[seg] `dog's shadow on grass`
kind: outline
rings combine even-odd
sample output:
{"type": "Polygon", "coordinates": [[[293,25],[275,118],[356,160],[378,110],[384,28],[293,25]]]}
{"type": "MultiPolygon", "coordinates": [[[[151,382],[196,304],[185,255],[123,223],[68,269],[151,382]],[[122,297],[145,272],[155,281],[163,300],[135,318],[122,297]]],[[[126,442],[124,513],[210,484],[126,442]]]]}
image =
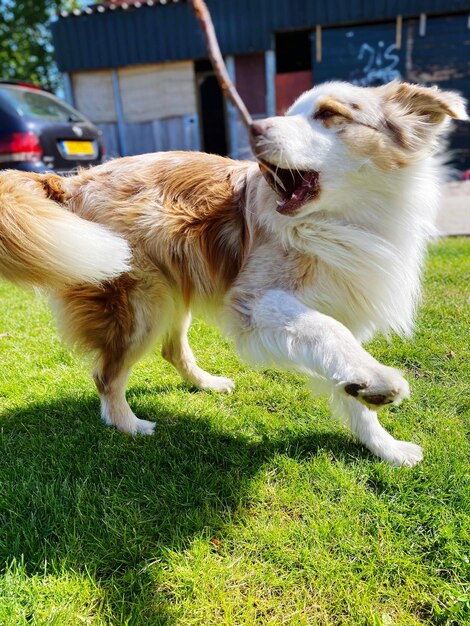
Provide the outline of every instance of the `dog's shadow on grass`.
{"type": "Polygon", "coordinates": [[[219,430],[207,419],[184,412],[167,414],[162,406],[161,414],[144,415],[140,410],[138,416],[158,421],[154,437],[130,437],[104,427],[98,418],[98,401],[94,398],[66,398],[48,403],[34,404],[0,416],[1,446],[0,492],[2,496],[0,553],[3,565],[16,560],[24,563],[29,574],[44,573],[45,563],[53,564],[56,571],[66,569],[87,573],[105,593],[107,610],[123,623],[134,623],[133,612],[136,605],[146,606],[145,621],[150,624],[172,623],[168,602],[155,581],[149,581],[146,565],[160,560],[163,568],[169,551],[184,551],[195,536],[224,537],[224,529],[247,496],[249,483],[273,456],[280,453],[302,459],[323,449],[343,458],[358,456],[362,451],[343,433],[315,434],[315,428],[305,437],[281,434],[276,438],[263,437],[262,442],[219,430]]]}

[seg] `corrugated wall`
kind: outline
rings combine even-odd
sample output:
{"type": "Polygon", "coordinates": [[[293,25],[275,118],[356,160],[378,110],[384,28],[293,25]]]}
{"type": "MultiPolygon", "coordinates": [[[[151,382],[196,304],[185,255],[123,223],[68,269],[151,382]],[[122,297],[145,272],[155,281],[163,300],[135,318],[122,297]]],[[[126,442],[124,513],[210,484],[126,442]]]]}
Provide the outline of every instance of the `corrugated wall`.
{"type": "MultiPolygon", "coordinates": [[[[201,34],[192,13],[185,2],[174,4],[147,6],[60,18],[51,25],[59,68],[63,72],[97,69],[166,61],[203,58],[207,56],[201,34]]],[[[417,15],[423,12],[430,14],[469,11],[468,0],[373,0],[207,0],[222,50],[224,54],[237,54],[262,51],[273,48],[272,36],[274,31],[312,27],[317,24],[326,26],[393,19],[398,14],[405,16],[417,15]]]]}

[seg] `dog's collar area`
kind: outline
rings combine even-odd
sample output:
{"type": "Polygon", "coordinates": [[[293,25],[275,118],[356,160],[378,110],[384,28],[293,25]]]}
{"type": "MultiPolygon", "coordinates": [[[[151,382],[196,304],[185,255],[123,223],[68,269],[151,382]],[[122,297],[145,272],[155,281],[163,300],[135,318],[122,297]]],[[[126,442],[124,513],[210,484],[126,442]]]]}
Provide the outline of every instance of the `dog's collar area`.
{"type": "Polygon", "coordinates": [[[319,174],[315,171],[292,170],[278,167],[259,158],[258,162],[261,173],[268,184],[280,198],[277,202],[276,210],[281,214],[289,216],[295,215],[302,206],[319,195],[319,174]]]}

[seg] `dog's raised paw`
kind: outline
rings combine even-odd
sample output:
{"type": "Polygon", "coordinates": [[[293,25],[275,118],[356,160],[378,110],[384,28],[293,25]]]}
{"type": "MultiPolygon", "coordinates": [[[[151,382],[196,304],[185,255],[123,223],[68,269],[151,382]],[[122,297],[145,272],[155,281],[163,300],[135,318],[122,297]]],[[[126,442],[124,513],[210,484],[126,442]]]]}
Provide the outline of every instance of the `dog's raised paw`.
{"type": "Polygon", "coordinates": [[[384,370],[378,376],[372,376],[370,382],[351,382],[344,384],[344,391],[349,395],[355,398],[360,402],[369,408],[376,409],[389,404],[400,404],[403,399],[409,397],[409,386],[407,382],[397,370],[384,366],[384,370]]]}

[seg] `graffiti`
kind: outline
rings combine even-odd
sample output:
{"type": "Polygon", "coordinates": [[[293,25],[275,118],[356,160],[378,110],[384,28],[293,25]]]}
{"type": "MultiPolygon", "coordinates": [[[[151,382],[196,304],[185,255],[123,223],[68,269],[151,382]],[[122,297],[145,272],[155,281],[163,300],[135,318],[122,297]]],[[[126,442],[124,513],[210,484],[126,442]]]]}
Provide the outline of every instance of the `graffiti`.
{"type": "Polygon", "coordinates": [[[385,48],[385,43],[379,40],[377,49],[367,43],[363,43],[358,54],[357,59],[366,63],[362,68],[363,76],[353,81],[356,84],[362,86],[373,86],[387,83],[395,79],[401,79],[400,71],[396,69],[400,61],[399,55],[393,53],[398,49],[394,43],[385,48]]]}

